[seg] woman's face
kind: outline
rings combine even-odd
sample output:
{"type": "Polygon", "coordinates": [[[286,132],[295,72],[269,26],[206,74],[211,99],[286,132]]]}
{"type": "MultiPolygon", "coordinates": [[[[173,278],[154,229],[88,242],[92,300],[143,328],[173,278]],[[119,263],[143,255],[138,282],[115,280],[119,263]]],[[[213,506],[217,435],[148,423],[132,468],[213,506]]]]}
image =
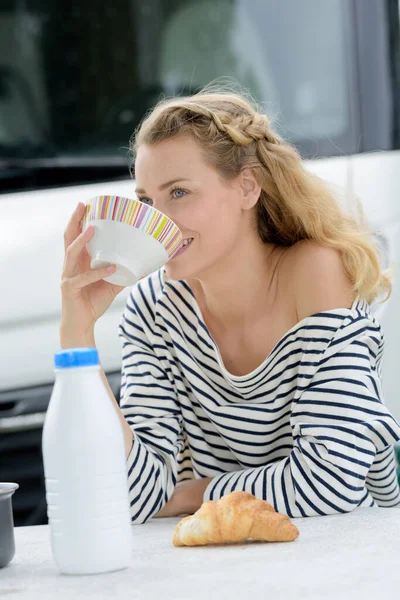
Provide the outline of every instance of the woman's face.
{"type": "Polygon", "coordinates": [[[235,255],[232,251],[249,228],[244,215],[250,211],[243,211],[243,198],[242,187],[237,179],[230,182],[223,179],[215,169],[206,163],[200,148],[191,136],[182,136],[160,142],[151,146],[145,145],[139,146],[135,164],[136,194],[140,200],[154,207],[172,219],[181,230],[184,240],[193,238],[185,250],[169,260],[166,266],[167,275],[172,279],[202,278],[220,266],[229,264],[229,257],[235,255]]]}

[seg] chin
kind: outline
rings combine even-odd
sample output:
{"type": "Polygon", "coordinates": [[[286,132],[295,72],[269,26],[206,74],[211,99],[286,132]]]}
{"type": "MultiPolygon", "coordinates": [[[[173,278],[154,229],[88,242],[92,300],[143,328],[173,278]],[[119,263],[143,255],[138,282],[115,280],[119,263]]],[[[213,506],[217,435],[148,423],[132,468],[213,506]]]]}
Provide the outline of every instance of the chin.
{"type": "Polygon", "coordinates": [[[219,272],[221,265],[221,258],[217,250],[219,249],[212,249],[214,250],[213,254],[204,254],[200,256],[195,251],[191,257],[192,249],[187,250],[188,256],[184,253],[169,260],[165,265],[166,273],[169,279],[174,280],[205,279],[217,270],[219,272]]]}
{"type": "Polygon", "coordinates": [[[166,273],[169,279],[177,281],[178,280],[185,280],[191,278],[196,277],[198,270],[193,268],[190,264],[190,262],[184,265],[184,261],[179,261],[179,256],[176,261],[170,260],[165,266],[166,273]]]}

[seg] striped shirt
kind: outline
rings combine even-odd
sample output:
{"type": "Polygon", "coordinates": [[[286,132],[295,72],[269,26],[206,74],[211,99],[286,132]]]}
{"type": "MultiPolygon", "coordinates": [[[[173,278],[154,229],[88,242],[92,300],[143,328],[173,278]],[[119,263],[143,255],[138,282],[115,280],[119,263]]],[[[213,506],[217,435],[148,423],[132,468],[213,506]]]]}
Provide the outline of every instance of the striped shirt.
{"type": "Polygon", "coordinates": [[[189,478],[213,477],[202,500],[215,500],[235,490],[244,490],[271,503],[277,511],[295,518],[349,512],[357,507],[391,507],[400,504],[400,496],[393,445],[400,439],[400,426],[385,405],[382,395],[381,368],[384,340],[381,328],[364,300],[356,299],[351,308],[339,308],[318,313],[302,319],[282,337],[261,365],[245,376],[234,376],[225,369],[218,349],[204,321],[195,297],[185,280],[168,280],[164,267],[135,284],[129,296],[118,328],[122,346],[121,409],[135,436],[127,465],[132,523],[143,523],[160,511],[171,497],[177,482],[189,478]]]}

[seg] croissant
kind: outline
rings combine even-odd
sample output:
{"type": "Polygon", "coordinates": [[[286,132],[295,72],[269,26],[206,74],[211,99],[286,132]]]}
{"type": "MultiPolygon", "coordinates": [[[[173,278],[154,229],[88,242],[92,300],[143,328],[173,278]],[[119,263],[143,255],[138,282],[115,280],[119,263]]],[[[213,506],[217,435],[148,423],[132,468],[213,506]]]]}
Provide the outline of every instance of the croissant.
{"type": "Polygon", "coordinates": [[[256,499],[254,495],[243,491],[235,491],[218,500],[204,502],[200,508],[193,515],[183,518],[175,528],[172,541],[174,546],[197,546],[211,544],[230,543],[241,542],[249,539],[272,542],[277,541],[283,542],[288,541],[294,541],[299,535],[298,529],[290,520],[288,516],[277,512],[267,501],[256,499]]]}

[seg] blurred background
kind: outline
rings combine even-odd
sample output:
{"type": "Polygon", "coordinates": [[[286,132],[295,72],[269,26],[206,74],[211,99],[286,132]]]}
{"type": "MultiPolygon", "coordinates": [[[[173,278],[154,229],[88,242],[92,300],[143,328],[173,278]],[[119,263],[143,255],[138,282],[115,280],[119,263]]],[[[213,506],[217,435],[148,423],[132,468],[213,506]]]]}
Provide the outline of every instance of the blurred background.
{"type": "MultiPolygon", "coordinates": [[[[128,141],[147,109],[162,97],[192,93],[216,78],[227,77],[249,90],[271,118],[277,131],[297,146],[309,169],[327,180],[347,210],[352,210],[354,199],[359,197],[379,245],[383,267],[400,260],[400,97],[399,0],[145,0],[124,0],[103,4],[90,0],[0,0],[0,481],[17,482],[20,486],[13,499],[15,525],[31,525],[47,523],[41,448],[42,427],[53,384],[53,354],[59,349],[60,291],[64,228],[77,203],[98,194],[134,195],[135,182],[129,175],[128,141]]],[[[400,400],[398,389],[400,322],[400,282],[396,274],[391,300],[371,307],[382,324],[386,340],[383,375],[386,404],[400,420],[400,400]]],[[[125,289],[98,323],[95,335],[101,361],[115,395],[119,398],[121,354],[117,328],[129,289],[125,289]]]]}

